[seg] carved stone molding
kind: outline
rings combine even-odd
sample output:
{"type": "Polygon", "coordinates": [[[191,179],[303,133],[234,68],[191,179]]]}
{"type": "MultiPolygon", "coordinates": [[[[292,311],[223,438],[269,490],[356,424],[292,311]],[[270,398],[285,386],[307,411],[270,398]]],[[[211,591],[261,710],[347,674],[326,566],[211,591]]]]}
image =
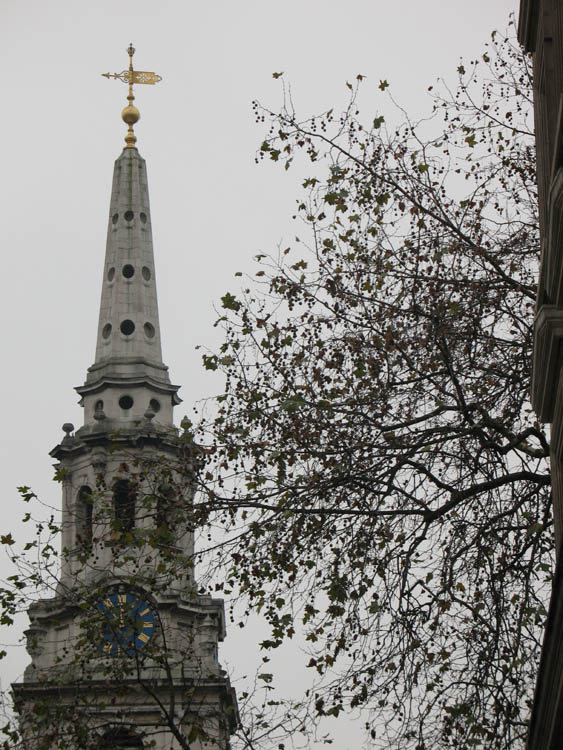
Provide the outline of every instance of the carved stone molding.
{"type": "Polygon", "coordinates": [[[552,422],[555,406],[561,361],[561,342],[563,338],[563,309],[550,305],[544,305],[539,308],[534,324],[535,332],[535,340],[532,383],[532,404],[541,420],[545,422],[552,422]]]}
{"type": "MultiPolygon", "coordinates": [[[[545,288],[551,302],[559,306],[563,306],[563,170],[560,166],[554,170],[553,179],[551,183],[549,198],[549,222],[547,234],[547,242],[544,249],[542,260],[542,267],[541,271],[545,281],[545,288]]],[[[560,115],[557,131],[558,141],[561,137],[561,116],[560,115]]],[[[557,152],[559,159],[561,155],[558,147],[557,152]]]]}
{"type": "Polygon", "coordinates": [[[539,0],[521,0],[520,5],[520,9],[518,23],[518,38],[520,42],[524,47],[526,51],[531,53],[535,51],[539,10],[539,0]]]}

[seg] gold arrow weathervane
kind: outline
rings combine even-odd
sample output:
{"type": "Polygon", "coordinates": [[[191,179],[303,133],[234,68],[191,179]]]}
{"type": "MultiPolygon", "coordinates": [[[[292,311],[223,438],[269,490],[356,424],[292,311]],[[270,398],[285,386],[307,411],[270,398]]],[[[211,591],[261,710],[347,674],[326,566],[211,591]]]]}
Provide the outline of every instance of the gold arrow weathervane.
{"type": "Polygon", "coordinates": [[[127,97],[129,104],[122,110],[122,118],[128,126],[128,131],[125,137],[126,148],[136,148],[135,144],[137,140],[133,130],[133,126],[140,118],[140,111],[132,104],[135,98],[133,94],[133,84],[149,84],[153,85],[162,80],[161,76],[153,72],[139,71],[133,70],[133,56],[135,52],[134,48],[131,43],[127,50],[129,57],[129,69],[118,73],[110,74],[109,72],[102,74],[104,77],[118,79],[125,83],[129,84],[129,93],[127,97]]]}

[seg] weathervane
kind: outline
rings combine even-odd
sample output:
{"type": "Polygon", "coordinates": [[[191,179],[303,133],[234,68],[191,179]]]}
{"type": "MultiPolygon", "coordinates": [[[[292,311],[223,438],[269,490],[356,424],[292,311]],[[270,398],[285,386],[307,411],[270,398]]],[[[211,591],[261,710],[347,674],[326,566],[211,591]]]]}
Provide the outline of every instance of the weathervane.
{"type": "Polygon", "coordinates": [[[134,133],[133,128],[134,124],[140,119],[140,111],[132,104],[135,98],[133,94],[133,84],[155,84],[162,80],[161,76],[153,72],[139,71],[133,70],[133,56],[135,52],[135,48],[130,44],[127,50],[129,57],[129,69],[118,73],[110,74],[109,72],[101,75],[109,79],[113,78],[129,84],[129,93],[127,97],[129,104],[122,110],[122,119],[128,126],[128,131],[125,137],[126,148],[136,148],[135,144],[137,139],[134,133]]]}

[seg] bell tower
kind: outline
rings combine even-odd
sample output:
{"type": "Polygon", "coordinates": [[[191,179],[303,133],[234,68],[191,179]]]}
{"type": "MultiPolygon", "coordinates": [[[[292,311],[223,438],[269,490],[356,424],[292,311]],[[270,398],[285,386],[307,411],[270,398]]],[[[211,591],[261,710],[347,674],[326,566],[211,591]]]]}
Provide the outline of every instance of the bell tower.
{"type": "Polygon", "coordinates": [[[173,408],[179,403],[178,386],[172,384],[162,356],[146,163],[136,148],[134,126],[141,114],[134,105],[133,84],[157,84],[161,76],[133,69],[133,46],[128,47],[129,70],[104,76],[118,78],[129,85],[128,103],[121,115],[128,127],[123,150],[114,166],[95,358],[82,385],[77,388],[85,420],[76,432],[72,424],[63,424],[64,438],[51,452],[62,486],[61,569],[53,594],[30,607],[26,646],[31,657],[22,682],[12,686],[21,720],[22,747],[43,750],[59,748],[155,748],[159,750],[226,750],[238,720],[235,693],[218,660],[218,643],[226,636],[223,601],[198,593],[194,563],[194,493],[199,455],[188,431],[174,427],[173,408]]]}

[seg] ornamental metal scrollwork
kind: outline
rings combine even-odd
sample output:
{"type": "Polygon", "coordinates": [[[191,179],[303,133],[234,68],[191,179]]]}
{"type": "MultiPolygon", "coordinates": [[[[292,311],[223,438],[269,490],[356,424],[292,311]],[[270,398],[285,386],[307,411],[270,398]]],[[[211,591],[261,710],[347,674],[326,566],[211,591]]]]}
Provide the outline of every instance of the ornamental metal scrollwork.
{"type": "Polygon", "coordinates": [[[109,72],[101,75],[107,78],[118,79],[127,84],[149,84],[153,85],[162,80],[163,77],[153,72],[141,71],[131,71],[125,70],[119,73],[110,74],[109,72]]]}

